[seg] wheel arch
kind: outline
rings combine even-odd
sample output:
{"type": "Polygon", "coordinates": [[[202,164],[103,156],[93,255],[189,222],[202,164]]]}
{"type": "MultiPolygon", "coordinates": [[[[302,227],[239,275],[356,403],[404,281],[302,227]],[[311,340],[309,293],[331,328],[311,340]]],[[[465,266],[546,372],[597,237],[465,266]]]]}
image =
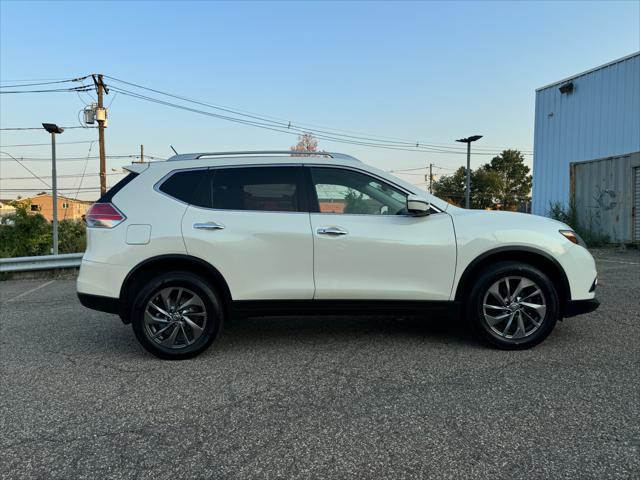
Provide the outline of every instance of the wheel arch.
{"type": "Polygon", "coordinates": [[[547,253],[536,248],[520,246],[512,247],[499,247],[483,253],[470,262],[461,276],[456,289],[455,300],[463,303],[466,299],[464,293],[470,290],[470,286],[479,273],[487,266],[498,261],[516,261],[528,264],[540,270],[547,275],[556,287],[559,298],[561,313],[564,314],[564,307],[571,298],[570,286],[565,271],[557,260],[547,253]]]}
{"type": "Polygon", "coordinates": [[[129,314],[134,297],[132,293],[137,290],[137,286],[159,273],[169,271],[186,271],[199,275],[217,291],[222,297],[226,311],[230,308],[232,297],[229,287],[223,275],[211,264],[199,258],[182,254],[167,254],[153,257],[143,260],[130,270],[120,288],[119,315],[124,323],[130,323],[129,314]]]}

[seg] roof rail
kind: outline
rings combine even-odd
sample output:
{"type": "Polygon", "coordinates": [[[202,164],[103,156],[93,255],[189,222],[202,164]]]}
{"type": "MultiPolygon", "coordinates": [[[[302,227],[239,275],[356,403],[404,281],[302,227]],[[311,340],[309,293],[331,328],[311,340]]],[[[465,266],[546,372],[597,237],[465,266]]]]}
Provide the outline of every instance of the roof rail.
{"type": "Polygon", "coordinates": [[[266,151],[241,151],[219,152],[207,152],[180,154],[171,157],[166,161],[193,160],[212,157],[252,156],[257,156],[261,155],[265,156],[278,155],[301,156],[324,156],[336,159],[344,160],[359,161],[358,159],[352,156],[340,153],[329,152],[278,150],[266,151]]]}

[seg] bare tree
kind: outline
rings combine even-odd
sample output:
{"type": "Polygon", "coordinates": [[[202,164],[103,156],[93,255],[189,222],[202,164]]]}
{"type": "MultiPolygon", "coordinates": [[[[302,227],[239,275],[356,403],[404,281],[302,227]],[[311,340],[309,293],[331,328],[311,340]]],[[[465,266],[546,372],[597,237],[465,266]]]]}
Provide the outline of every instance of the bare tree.
{"type": "Polygon", "coordinates": [[[298,140],[297,144],[291,147],[291,151],[308,151],[313,152],[317,151],[318,142],[311,133],[307,132],[298,136],[298,140]]]}

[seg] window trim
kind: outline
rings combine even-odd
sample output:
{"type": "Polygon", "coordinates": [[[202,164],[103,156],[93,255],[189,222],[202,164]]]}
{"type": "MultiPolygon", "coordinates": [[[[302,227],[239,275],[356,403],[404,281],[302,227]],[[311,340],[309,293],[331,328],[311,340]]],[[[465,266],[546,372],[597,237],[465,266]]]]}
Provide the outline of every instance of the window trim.
{"type": "MultiPolygon", "coordinates": [[[[416,195],[414,192],[388,179],[368,170],[347,165],[324,163],[278,163],[250,164],[210,166],[204,166],[177,168],[168,172],[154,184],[153,189],[158,193],[185,205],[200,209],[213,211],[279,213],[284,214],[302,214],[319,213],[319,204],[311,176],[311,168],[315,167],[330,168],[354,171],[372,177],[409,195],[416,195]],[[162,192],[159,188],[170,176],[177,172],[195,170],[214,170],[213,175],[215,179],[215,170],[234,168],[251,168],[255,167],[298,167],[303,172],[299,179],[300,195],[305,195],[299,199],[299,212],[285,211],[243,210],[217,209],[197,206],[188,203],[162,192]]],[[[355,215],[360,216],[365,215],[375,217],[383,217],[383,215],[355,214],[340,214],[328,212],[322,215],[355,215]]],[[[437,206],[431,203],[431,208],[437,213],[445,213],[437,206]]],[[[393,217],[414,217],[410,214],[405,215],[396,215],[393,217]]],[[[112,188],[107,194],[111,192],[112,188]]]]}

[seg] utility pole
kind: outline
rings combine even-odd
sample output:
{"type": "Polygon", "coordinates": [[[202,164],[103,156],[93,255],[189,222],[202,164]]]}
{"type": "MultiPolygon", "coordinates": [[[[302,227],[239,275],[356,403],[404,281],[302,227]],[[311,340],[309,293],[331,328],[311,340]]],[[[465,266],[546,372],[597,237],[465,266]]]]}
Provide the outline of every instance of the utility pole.
{"type": "Polygon", "coordinates": [[[470,209],[470,144],[475,141],[476,141],[483,137],[480,135],[475,135],[473,136],[456,140],[456,142],[467,143],[467,154],[466,177],[465,200],[465,208],[470,209]]]}
{"type": "Polygon", "coordinates": [[[56,142],[55,135],[63,133],[64,129],[54,124],[47,123],[43,123],[43,128],[51,134],[52,156],[52,225],[53,229],[52,236],[53,243],[52,250],[53,255],[58,255],[58,208],[57,185],[56,153],[56,142]]]}
{"type": "Polygon", "coordinates": [[[140,163],[144,163],[144,145],[141,144],[140,147],[140,163]]]}
{"type": "Polygon", "coordinates": [[[433,165],[431,162],[429,165],[429,193],[432,193],[432,189],[433,175],[432,171],[433,165]]]}
{"type": "Polygon", "coordinates": [[[103,74],[93,74],[92,77],[97,91],[98,103],[96,115],[96,119],[98,123],[99,142],[100,172],[100,187],[101,195],[106,194],[106,161],[104,129],[106,126],[107,115],[103,105],[103,93],[109,94],[108,87],[103,83],[103,74]]]}

